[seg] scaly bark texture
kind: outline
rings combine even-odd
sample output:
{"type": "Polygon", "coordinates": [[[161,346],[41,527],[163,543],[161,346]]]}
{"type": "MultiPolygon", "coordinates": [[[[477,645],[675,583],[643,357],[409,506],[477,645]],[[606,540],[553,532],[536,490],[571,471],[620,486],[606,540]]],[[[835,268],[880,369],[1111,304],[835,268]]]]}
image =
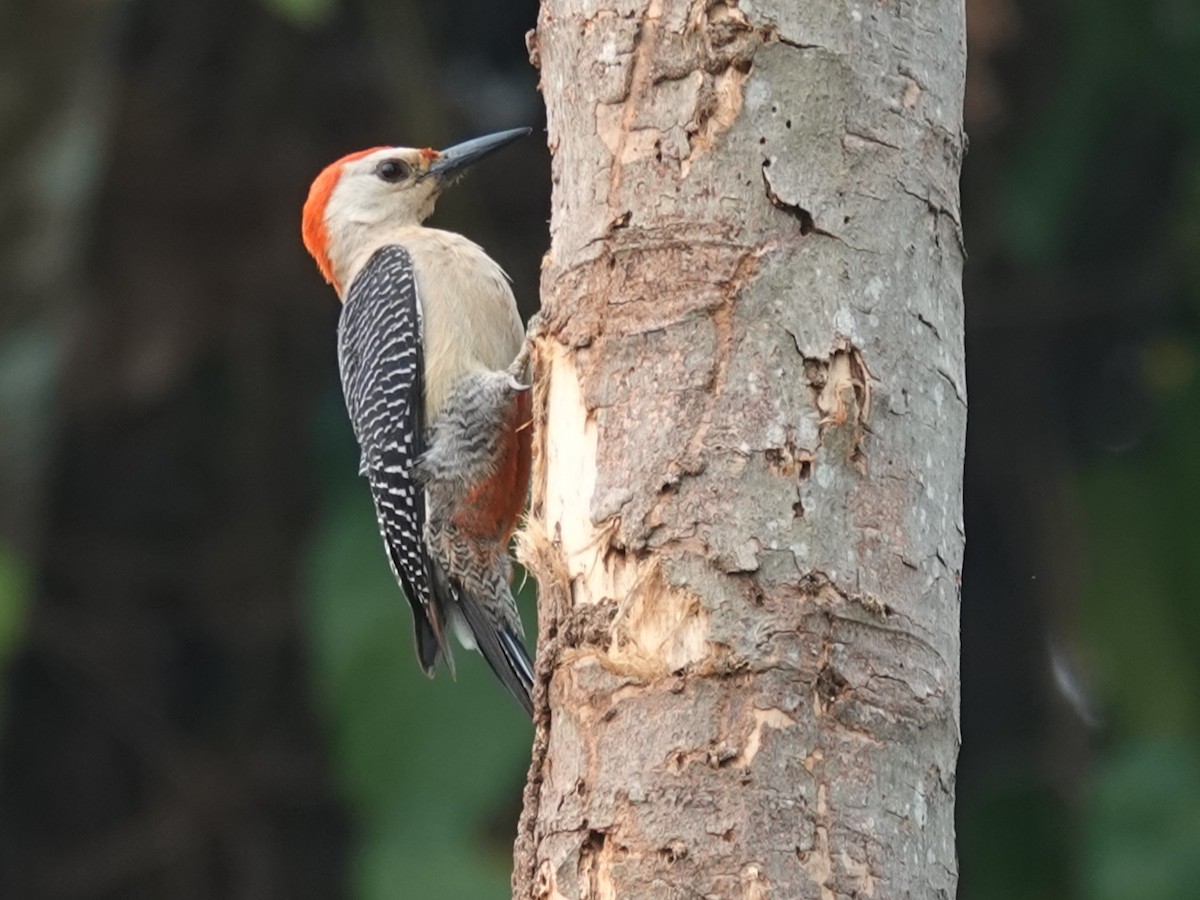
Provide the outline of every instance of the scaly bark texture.
{"type": "Polygon", "coordinates": [[[869,2],[769,0],[545,0],[530,50],[542,73],[554,167],[552,245],[543,271],[544,331],[538,342],[534,498],[521,550],[541,585],[538,730],[513,881],[521,898],[720,898],[952,897],[956,887],[952,790],[958,744],[958,602],[962,556],[961,477],[966,419],[958,198],[965,49],[962,0],[869,2]]]}

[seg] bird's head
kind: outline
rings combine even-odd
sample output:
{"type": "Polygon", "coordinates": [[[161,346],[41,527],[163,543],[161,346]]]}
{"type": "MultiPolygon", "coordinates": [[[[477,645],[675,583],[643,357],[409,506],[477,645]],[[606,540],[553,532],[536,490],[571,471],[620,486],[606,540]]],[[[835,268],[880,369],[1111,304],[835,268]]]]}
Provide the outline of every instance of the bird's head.
{"type": "Polygon", "coordinates": [[[427,148],[377,147],[349,154],[326,167],[313,182],[303,209],[302,228],[303,242],[327,280],[342,294],[341,275],[355,254],[373,245],[395,227],[418,225],[430,216],[442,189],[476,161],[531,131],[525,127],[482,136],[439,151],[427,148]]]}

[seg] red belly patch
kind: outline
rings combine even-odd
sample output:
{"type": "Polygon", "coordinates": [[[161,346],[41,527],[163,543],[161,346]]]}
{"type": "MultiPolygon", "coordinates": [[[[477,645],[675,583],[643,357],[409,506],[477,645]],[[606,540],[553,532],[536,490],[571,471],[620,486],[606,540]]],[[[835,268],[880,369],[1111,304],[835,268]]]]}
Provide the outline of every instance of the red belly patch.
{"type": "Polygon", "coordinates": [[[531,392],[527,390],[515,394],[505,429],[495,473],[468,493],[462,507],[452,518],[453,525],[467,532],[507,544],[524,506],[530,479],[532,430],[531,426],[532,408],[531,392]]]}

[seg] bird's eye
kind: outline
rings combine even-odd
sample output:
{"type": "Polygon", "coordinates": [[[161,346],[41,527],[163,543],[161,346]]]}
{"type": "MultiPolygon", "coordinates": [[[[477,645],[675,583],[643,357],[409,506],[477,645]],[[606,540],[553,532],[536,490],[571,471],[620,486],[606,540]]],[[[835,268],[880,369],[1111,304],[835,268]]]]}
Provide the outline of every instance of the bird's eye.
{"type": "Polygon", "coordinates": [[[389,159],[379,163],[376,170],[376,175],[386,182],[395,183],[404,180],[410,173],[410,169],[409,165],[401,160],[393,159],[389,159]]]}

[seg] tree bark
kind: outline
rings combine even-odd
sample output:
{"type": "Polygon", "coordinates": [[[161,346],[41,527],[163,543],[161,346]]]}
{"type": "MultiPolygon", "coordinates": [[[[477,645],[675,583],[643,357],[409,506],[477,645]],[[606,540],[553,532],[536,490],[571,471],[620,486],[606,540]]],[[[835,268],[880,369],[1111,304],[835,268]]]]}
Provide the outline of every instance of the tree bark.
{"type": "Polygon", "coordinates": [[[962,556],[961,479],[966,421],[958,177],[963,146],[964,16],[961,0],[878,3],[777,0],[544,0],[530,52],[541,67],[554,169],[552,244],[543,269],[544,326],[537,342],[535,486],[521,553],[540,582],[539,716],[514,877],[514,895],[521,898],[802,897],[952,897],[956,887],[952,790],[958,745],[958,604],[962,556]]]}

